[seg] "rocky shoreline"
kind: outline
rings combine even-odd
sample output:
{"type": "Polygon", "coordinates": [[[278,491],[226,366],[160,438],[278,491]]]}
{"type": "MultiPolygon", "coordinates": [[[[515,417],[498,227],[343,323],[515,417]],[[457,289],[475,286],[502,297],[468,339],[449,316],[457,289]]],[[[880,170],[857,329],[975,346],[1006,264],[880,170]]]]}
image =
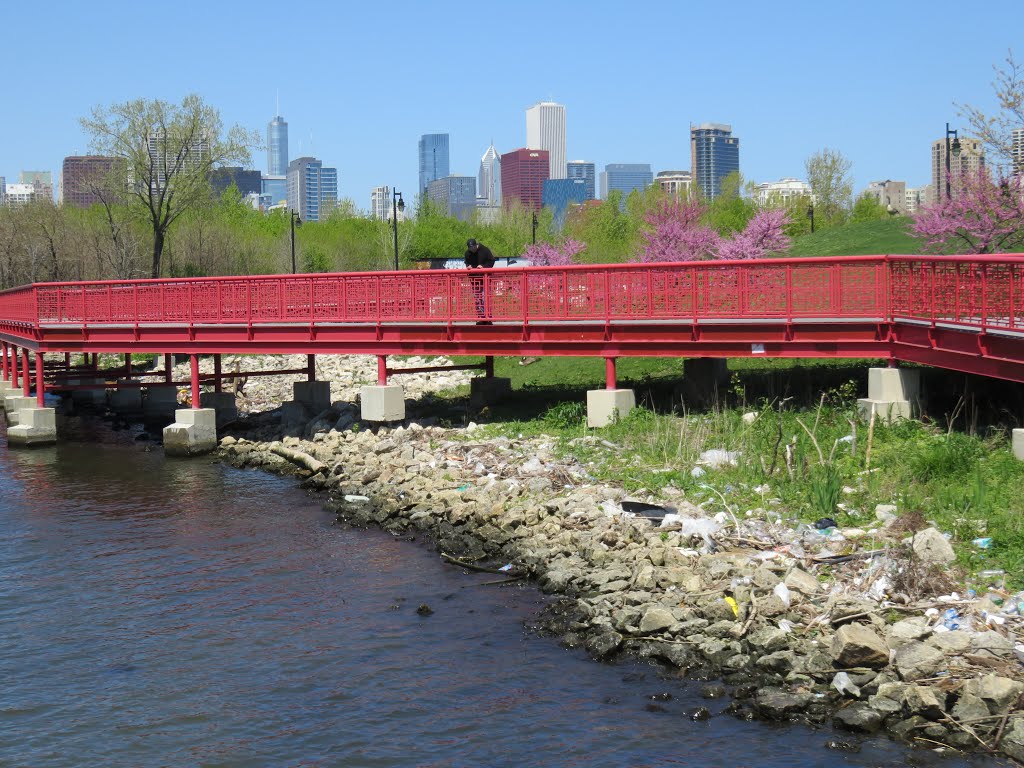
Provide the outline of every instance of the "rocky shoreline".
{"type": "MultiPolygon", "coordinates": [[[[220,456],[231,465],[298,474],[343,521],[429,535],[443,554],[464,563],[511,564],[510,578],[528,577],[557,598],[540,620],[544,627],[601,660],[622,653],[648,658],[700,679],[720,679],[734,700],[727,709],[738,717],[834,724],[855,733],[884,733],[923,746],[987,752],[1024,760],[1024,670],[1017,636],[1022,620],[1016,610],[1002,610],[995,595],[923,594],[920,585],[933,578],[937,587],[953,553],[941,533],[923,523],[915,526],[882,506],[871,528],[827,536],[812,528],[793,529],[767,509],[710,514],[672,487],[656,498],[629,500],[621,489],[592,483],[580,463],[556,455],[554,440],[487,437],[482,427],[449,428],[416,416],[393,428],[360,424],[354,390],[363,378],[353,357],[337,363],[347,371],[346,390],[331,409],[283,424],[278,410],[252,414],[234,425],[220,443],[220,456]]],[[[458,374],[402,382],[413,399],[460,383],[458,374]]],[[[254,396],[250,402],[271,407],[273,398],[254,396]]],[[[578,438],[593,445],[599,437],[578,438]]]]}

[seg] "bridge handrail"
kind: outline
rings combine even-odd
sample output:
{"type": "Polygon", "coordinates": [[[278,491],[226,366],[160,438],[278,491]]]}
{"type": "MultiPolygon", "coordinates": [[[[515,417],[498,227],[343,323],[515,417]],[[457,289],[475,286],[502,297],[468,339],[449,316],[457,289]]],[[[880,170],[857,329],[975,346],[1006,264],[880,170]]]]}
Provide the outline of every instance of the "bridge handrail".
{"type": "Polygon", "coordinates": [[[784,321],[866,319],[954,323],[981,328],[1024,329],[1020,296],[1024,289],[1024,254],[953,256],[894,255],[542,267],[475,270],[424,270],[39,283],[0,292],[0,324],[28,325],[169,324],[203,324],[447,322],[478,320],[531,322],[600,321],[681,321],[767,319],[784,321]]]}

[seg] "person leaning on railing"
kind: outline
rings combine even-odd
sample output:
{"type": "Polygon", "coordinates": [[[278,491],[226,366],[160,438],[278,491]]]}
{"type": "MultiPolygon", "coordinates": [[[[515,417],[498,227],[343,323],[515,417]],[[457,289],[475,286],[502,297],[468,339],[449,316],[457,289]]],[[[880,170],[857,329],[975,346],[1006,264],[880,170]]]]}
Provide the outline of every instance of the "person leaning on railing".
{"type": "MultiPolygon", "coordinates": [[[[467,248],[464,258],[465,265],[469,269],[489,269],[494,267],[495,258],[491,250],[485,245],[479,243],[471,237],[467,242],[467,248]]],[[[477,316],[481,317],[485,316],[484,280],[483,276],[475,276],[470,278],[474,297],[477,316]]],[[[480,320],[478,324],[490,324],[489,320],[480,320]]]]}

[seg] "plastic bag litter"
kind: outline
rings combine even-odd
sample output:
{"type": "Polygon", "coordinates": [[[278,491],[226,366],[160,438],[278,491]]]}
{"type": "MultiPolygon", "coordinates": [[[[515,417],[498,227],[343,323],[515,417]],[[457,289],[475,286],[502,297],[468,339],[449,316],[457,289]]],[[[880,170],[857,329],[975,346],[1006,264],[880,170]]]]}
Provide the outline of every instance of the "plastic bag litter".
{"type": "Polygon", "coordinates": [[[721,529],[721,525],[716,521],[712,519],[700,518],[684,518],[680,517],[678,522],[681,526],[680,532],[684,537],[699,536],[708,544],[712,544],[712,537],[721,529]]]}
{"type": "Polygon", "coordinates": [[[849,695],[856,698],[860,695],[860,688],[854,684],[846,671],[841,671],[835,675],[831,684],[839,693],[849,695]]]}
{"type": "Polygon", "coordinates": [[[700,454],[699,459],[700,463],[712,469],[718,469],[725,466],[737,466],[741,452],[737,451],[730,451],[723,449],[711,449],[700,454]]]}
{"type": "Polygon", "coordinates": [[[533,475],[538,474],[544,471],[544,464],[536,457],[532,457],[519,468],[519,475],[533,475]]]}
{"type": "Polygon", "coordinates": [[[791,603],[791,598],[790,591],[784,583],[780,582],[774,587],[773,592],[788,609],[791,603]]]}
{"type": "Polygon", "coordinates": [[[783,631],[787,633],[791,632],[793,628],[793,624],[789,620],[783,619],[778,622],[778,627],[783,631]]]}

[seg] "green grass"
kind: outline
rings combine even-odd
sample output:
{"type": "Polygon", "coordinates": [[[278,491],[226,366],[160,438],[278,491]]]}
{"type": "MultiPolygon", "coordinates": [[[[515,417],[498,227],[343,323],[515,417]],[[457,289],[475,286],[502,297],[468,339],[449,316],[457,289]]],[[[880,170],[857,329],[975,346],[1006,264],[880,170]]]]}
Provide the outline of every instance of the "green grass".
{"type": "Polygon", "coordinates": [[[790,255],[801,256],[876,255],[883,254],[916,254],[921,252],[921,243],[908,233],[911,220],[907,217],[897,217],[889,219],[855,223],[823,230],[794,239],[790,255]]]}

